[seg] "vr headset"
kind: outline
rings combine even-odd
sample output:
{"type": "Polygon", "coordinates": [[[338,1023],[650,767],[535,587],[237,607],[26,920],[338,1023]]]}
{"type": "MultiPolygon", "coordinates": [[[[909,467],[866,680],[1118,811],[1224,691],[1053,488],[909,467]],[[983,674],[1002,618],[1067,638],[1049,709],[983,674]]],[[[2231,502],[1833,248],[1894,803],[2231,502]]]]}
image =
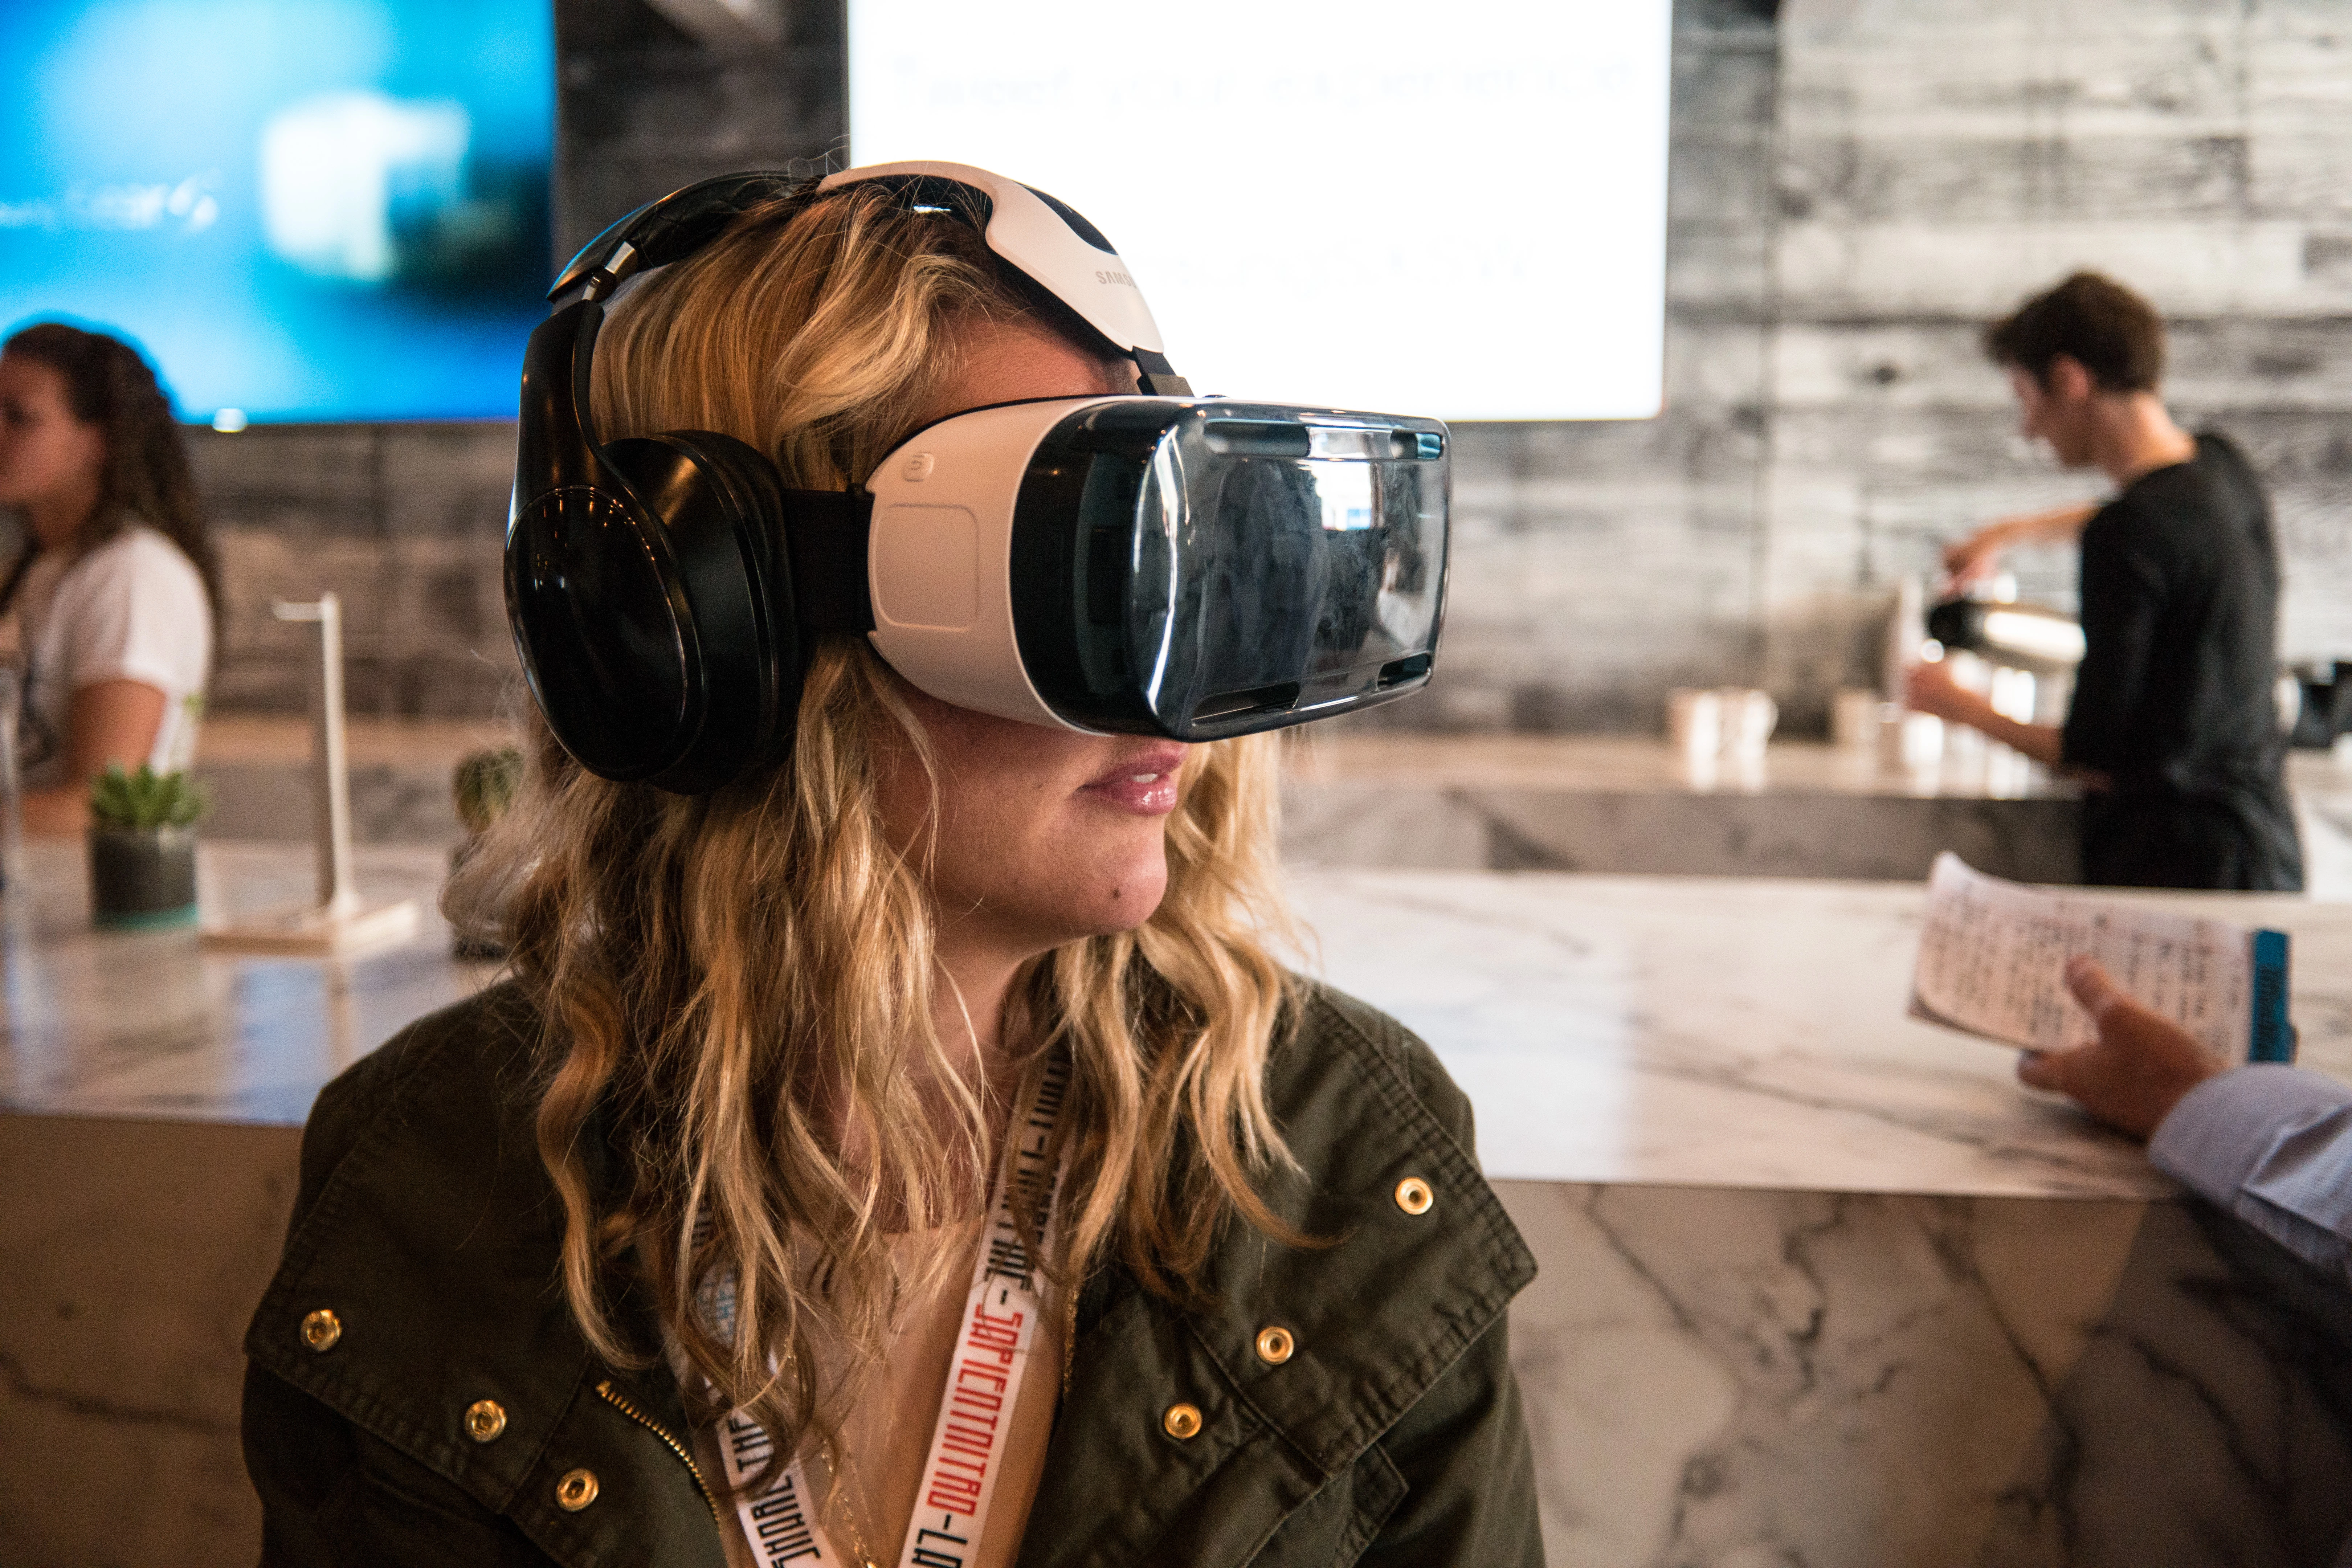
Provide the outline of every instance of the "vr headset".
{"type": "Polygon", "coordinates": [[[509,616],[532,695],[562,745],[593,773],[699,794],[788,755],[807,666],[822,634],[861,633],[898,674],[941,701],[1049,728],[1202,742],[1269,730],[1387,702],[1427,683],[1441,627],[1447,566],[1450,437],[1434,419],[1197,398],[1170,364],[1148,307],[1108,238],[1053,196],[963,164],[913,163],[870,166],[798,184],[777,174],[742,174],[689,186],[631,214],[582,250],[550,290],[557,308],[526,348],[516,486],[505,554],[509,616]],[[959,413],[912,433],[851,491],[789,489],[766,455],[725,435],[690,430],[601,442],[590,416],[590,365],[606,300],[631,277],[690,257],[746,214],[801,205],[851,183],[877,184],[907,209],[972,225],[1020,288],[1052,298],[1138,367],[1139,395],[1024,401],[959,413]]]}

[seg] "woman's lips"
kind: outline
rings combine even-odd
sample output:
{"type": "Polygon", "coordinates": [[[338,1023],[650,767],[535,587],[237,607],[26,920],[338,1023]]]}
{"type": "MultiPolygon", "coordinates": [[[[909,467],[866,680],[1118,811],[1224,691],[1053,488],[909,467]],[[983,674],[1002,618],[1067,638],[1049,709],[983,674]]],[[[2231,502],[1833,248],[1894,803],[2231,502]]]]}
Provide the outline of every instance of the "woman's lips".
{"type": "Polygon", "coordinates": [[[1153,749],[1124,760],[1083,787],[1082,793],[1132,814],[1146,816],[1163,816],[1173,810],[1177,803],[1177,773],[1184,755],[1184,747],[1171,745],[1153,749]]]}

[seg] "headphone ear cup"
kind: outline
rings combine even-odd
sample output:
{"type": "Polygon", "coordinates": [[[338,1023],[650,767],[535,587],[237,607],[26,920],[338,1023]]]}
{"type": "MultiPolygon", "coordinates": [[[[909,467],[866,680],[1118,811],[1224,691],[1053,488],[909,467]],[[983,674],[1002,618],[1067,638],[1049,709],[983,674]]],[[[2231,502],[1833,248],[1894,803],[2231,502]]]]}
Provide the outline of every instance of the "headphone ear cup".
{"type": "Polygon", "coordinates": [[[769,459],[746,444],[716,432],[683,431],[614,441],[599,451],[603,466],[625,481],[637,508],[658,528],[688,629],[689,681],[700,696],[670,755],[644,777],[676,793],[707,794],[754,766],[777,761],[788,752],[797,712],[803,648],[793,613],[792,584],[781,539],[782,487],[769,459]]]}
{"type": "Polygon", "coordinates": [[[663,438],[695,459],[708,481],[729,497],[739,549],[752,575],[781,674],[791,683],[800,677],[808,649],[794,618],[795,589],[784,541],[786,509],[785,489],[772,461],[740,439],[712,432],[672,432],[663,438]]]}
{"type": "MultiPolygon", "coordinates": [[[[525,349],[514,501],[505,556],[509,620],[530,686],[556,738],[587,770],[614,781],[644,781],[677,793],[707,793],[790,746],[803,658],[786,552],[781,546],[782,484],[763,454],[722,434],[688,431],[596,444],[588,415],[591,359],[604,309],[592,296],[562,308],[534,330],[525,349]]],[[[743,180],[725,186],[740,196],[743,180]]]]}
{"type": "Polygon", "coordinates": [[[529,685],[554,735],[584,768],[608,779],[629,781],[651,777],[676,759],[701,723],[700,652],[666,542],[624,493],[567,485],[517,509],[504,554],[509,621],[529,685]]]}

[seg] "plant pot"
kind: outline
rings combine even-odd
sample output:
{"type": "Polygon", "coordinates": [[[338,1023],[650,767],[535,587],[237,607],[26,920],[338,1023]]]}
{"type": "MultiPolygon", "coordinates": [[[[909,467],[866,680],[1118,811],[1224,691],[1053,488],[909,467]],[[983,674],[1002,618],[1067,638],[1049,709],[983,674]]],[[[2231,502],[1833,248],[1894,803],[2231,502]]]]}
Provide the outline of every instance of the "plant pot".
{"type": "Polygon", "coordinates": [[[148,929],[193,923],[196,920],[195,831],[188,826],[131,829],[94,826],[88,834],[93,921],[102,929],[148,929]]]}
{"type": "MultiPolygon", "coordinates": [[[[489,933],[470,930],[453,922],[451,952],[453,957],[467,962],[500,962],[511,955],[508,945],[489,933]]],[[[451,849],[449,857],[450,875],[453,879],[464,868],[481,842],[481,832],[469,832],[466,839],[451,849]]]]}

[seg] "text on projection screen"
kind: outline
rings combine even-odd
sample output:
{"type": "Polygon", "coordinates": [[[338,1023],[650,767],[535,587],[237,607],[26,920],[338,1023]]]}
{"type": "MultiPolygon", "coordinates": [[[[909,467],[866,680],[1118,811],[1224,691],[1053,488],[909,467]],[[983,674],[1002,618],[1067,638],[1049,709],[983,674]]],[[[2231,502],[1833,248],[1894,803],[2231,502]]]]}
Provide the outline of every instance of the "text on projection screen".
{"type": "Polygon", "coordinates": [[[1460,0],[1443,7],[1376,0],[1338,5],[1275,0],[1217,13],[1049,0],[849,0],[850,154],[859,164],[932,158],[985,167],[1055,195],[1085,214],[1119,247],[1151,306],[1176,368],[1203,393],[1476,420],[1648,417],[1661,405],[1669,0],[1460,0]]]}

